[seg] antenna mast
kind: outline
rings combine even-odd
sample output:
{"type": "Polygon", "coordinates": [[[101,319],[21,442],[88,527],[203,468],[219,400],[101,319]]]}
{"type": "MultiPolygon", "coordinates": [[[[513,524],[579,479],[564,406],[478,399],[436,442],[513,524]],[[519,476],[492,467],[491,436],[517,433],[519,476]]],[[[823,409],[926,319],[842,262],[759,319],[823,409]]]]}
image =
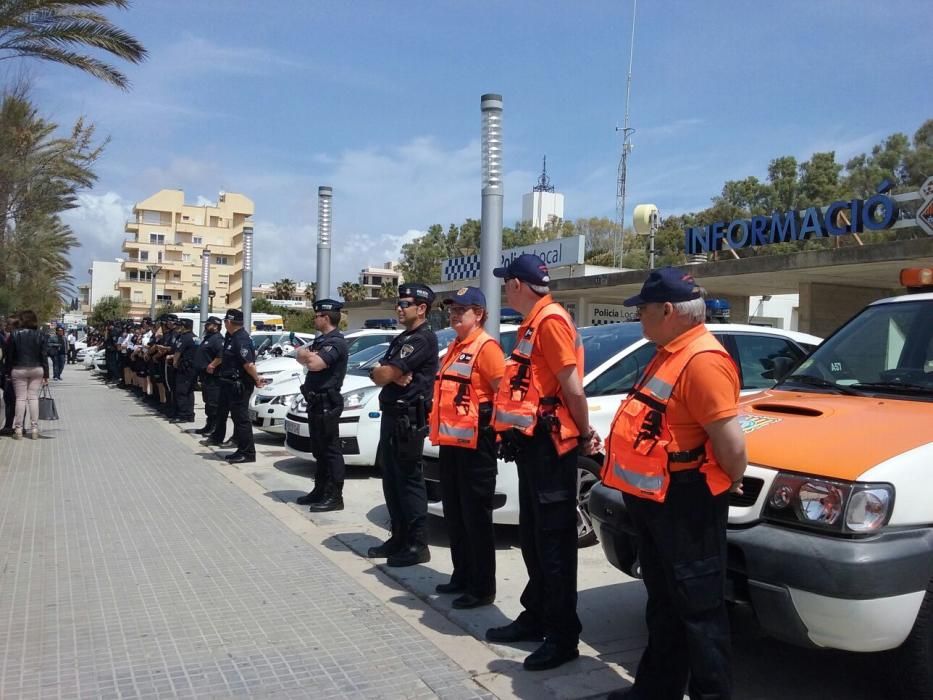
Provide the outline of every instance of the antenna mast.
{"type": "Polygon", "coordinates": [[[630,127],[630,102],[635,33],[635,22],[637,6],[637,0],[633,0],[633,8],[632,27],[630,47],[630,57],[627,78],[624,121],[623,128],[616,127],[616,131],[621,131],[623,135],[622,149],[618,168],[617,191],[617,200],[616,205],[620,228],[617,251],[613,251],[612,259],[615,266],[621,267],[623,254],[627,176],[627,164],[628,156],[632,149],[631,135],[635,130],[630,127]],[[618,257],[618,262],[616,265],[616,252],[618,257]]]}

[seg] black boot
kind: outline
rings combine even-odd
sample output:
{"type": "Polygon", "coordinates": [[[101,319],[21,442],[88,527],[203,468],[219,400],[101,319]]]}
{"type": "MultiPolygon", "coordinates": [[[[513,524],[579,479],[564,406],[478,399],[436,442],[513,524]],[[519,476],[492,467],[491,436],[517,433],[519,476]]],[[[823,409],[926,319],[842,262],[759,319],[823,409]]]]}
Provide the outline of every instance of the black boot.
{"type": "Polygon", "coordinates": [[[390,556],[403,549],[405,542],[402,532],[393,528],[390,538],[385,542],[375,547],[368,548],[367,556],[370,558],[384,558],[390,556]]]}
{"type": "Polygon", "coordinates": [[[321,501],[325,495],[325,491],[328,481],[324,478],[316,478],[314,488],[307,495],[296,498],[296,504],[301,505],[312,505],[321,501]]]}
{"type": "Polygon", "coordinates": [[[391,567],[406,567],[429,562],[430,560],[430,552],[428,547],[424,541],[424,537],[420,535],[413,535],[408,537],[404,546],[398,551],[388,556],[387,561],[387,565],[391,567]]]}
{"type": "Polygon", "coordinates": [[[205,426],[195,431],[195,433],[202,435],[209,435],[213,432],[214,428],[214,423],[212,420],[208,419],[205,426]]]}
{"type": "Polygon", "coordinates": [[[310,512],[325,512],[343,510],[344,506],[342,495],[343,483],[339,484],[332,482],[328,484],[323,497],[319,502],[311,504],[309,508],[310,512]]]}

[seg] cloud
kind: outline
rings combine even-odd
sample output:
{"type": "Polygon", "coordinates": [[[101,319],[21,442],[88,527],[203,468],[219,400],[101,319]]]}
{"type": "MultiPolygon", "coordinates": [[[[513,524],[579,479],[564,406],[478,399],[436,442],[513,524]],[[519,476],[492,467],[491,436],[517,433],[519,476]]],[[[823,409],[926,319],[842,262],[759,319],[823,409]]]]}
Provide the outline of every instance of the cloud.
{"type": "Polygon", "coordinates": [[[71,258],[73,275],[78,282],[88,279],[87,272],[93,260],[111,261],[125,255],[121,249],[125,236],[124,229],[125,223],[131,216],[133,204],[111,190],[102,194],[86,193],[79,195],[77,208],[63,212],[62,220],[72,228],[81,245],[72,251],[71,258]]]}

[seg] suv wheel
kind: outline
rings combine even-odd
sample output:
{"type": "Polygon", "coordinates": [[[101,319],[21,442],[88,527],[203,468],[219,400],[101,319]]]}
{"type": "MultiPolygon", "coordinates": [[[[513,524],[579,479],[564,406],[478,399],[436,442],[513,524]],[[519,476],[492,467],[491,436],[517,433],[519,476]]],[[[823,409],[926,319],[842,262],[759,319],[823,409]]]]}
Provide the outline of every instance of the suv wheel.
{"type": "Polygon", "coordinates": [[[588,457],[580,456],[577,461],[577,516],[578,548],[591,546],[598,541],[589,510],[589,498],[590,492],[594,485],[599,482],[601,467],[597,462],[588,457]]]}
{"type": "Polygon", "coordinates": [[[898,670],[896,679],[900,686],[902,697],[914,700],[933,700],[933,581],[928,587],[910,635],[896,652],[899,662],[896,666],[898,670]]]}

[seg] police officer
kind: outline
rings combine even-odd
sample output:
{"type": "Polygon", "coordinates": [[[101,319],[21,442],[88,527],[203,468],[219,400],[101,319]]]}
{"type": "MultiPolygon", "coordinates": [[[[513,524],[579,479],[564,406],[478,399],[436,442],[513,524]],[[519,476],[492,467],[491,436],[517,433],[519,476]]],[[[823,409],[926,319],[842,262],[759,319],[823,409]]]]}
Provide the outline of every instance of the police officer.
{"type": "Polygon", "coordinates": [[[162,367],[166,399],[162,406],[165,416],[172,419],[175,414],[175,370],[170,361],[174,352],[174,344],[179,334],[177,329],[178,317],[174,314],[167,314],[164,319],[163,334],[158,344],[159,353],[158,357],[162,367]]]}
{"type": "Polygon", "coordinates": [[[221,357],[211,361],[206,370],[209,374],[217,373],[221,384],[220,403],[218,409],[218,420],[210,439],[209,444],[222,445],[225,437],[226,425],[225,417],[228,411],[234,424],[234,437],[237,447],[236,451],[224,457],[229,463],[255,462],[255,448],[252,429],[248,414],[248,405],[253,389],[263,384],[255,368],[255,353],[251,338],[243,326],[243,312],[238,309],[231,309],[225,314],[224,323],[226,334],[221,357]]]}
{"type": "Polygon", "coordinates": [[[430,561],[430,554],[426,541],[427,494],[423,475],[422,452],[427,429],[438,359],[438,340],[426,321],[426,317],[435,298],[434,292],[424,284],[407,283],[399,286],[396,316],[406,330],[394,338],[382,359],[370,373],[374,383],[383,387],[379,398],[382,415],[380,430],[379,454],[383,475],[383,489],[391,521],[391,536],[384,544],[369,549],[368,556],[372,558],[388,557],[388,566],[402,567],[430,561]]]}
{"type": "Polygon", "coordinates": [[[207,373],[207,367],[216,358],[220,357],[223,351],[223,337],[219,332],[222,324],[221,319],[215,316],[209,316],[205,323],[205,335],[195,354],[195,367],[200,379],[202,390],[202,399],[205,407],[206,421],[204,426],[195,432],[202,435],[208,435],[214,431],[220,394],[220,384],[217,376],[207,373]]]}
{"type": "Polygon", "coordinates": [[[173,346],[173,355],[170,363],[174,370],[175,378],[175,416],[170,422],[177,423],[194,422],[194,391],[197,374],[195,367],[194,360],[197,347],[193,332],[193,320],[188,318],[180,319],[181,332],[176,336],[173,346]]]}
{"type": "Polygon", "coordinates": [[[347,369],[348,344],[338,329],[343,303],[329,299],[321,299],[314,303],[315,327],[319,334],[308,348],[301,348],[297,354],[298,361],[309,369],[301,390],[306,402],[311,450],[316,462],[315,487],[310,493],[295,500],[300,505],[309,505],[312,512],[324,512],[344,509],[342,494],[344,481],[345,465],[339,442],[339,420],[343,406],[341,390],[347,369]]]}
{"type": "Polygon", "coordinates": [[[439,449],[441,494],[453,568],[450,581],[436,586],[438,593],[462,593],[450,603],[453,608],[464,609],[490,604],[495,599],[495,542],[492,515],[497,469],[495,433],[491,424],[494,398],[504,370],[504,359],[501,346],[483,329],[486,319],[486,300],[482,291],[475,287],[463,287],[444,300],[456,338],[452,341],[442,361],[434,392],[430,439],[439,449]]]}
{"type": "Polygon", "coordinates": [[[602,476],[605,485],[622,491],[625,505],[636,534],[639,559],[648,597],[646,612],[648,643],[638,666],[633,687],[610,694],[610,698],[681,700],[686,688],[691,698],[731,698],[730,633],[725,599],[727,552],[726,532],[730,491],[741,493],[741,481],[747,462],[744,436],[736,416],[740,384],[738,370],[728,353],[704,325],[705,305],[701,291],[690,274],[671,267],[651,271],[639,294],[623,302],[638,309],[644,337],[657,345],[658,352],[616,414],[606,446],[607,456],[602,476]]]}
{"type": "Polygon", "coordinates": [[[577,657],[581,625],[576,612],[577,592],[576,464],[582,438],[590,440],[587,405],[582,386],[584,360],[582,343],[569,313],[550,296],[548,267],[536,255],[522,254],[503,267],[494,269],[494,275],[505,279],[505,293],[508,303],[524,316],[497,392],[495,424],[518,467],[520,514],[520,544],[529,579],[520,599],[524,609],[512,624],[487,630],[486,640],[501,643],[544,640],[542,645],[522,662],[527,671],[551,669],[577,657]]]}

